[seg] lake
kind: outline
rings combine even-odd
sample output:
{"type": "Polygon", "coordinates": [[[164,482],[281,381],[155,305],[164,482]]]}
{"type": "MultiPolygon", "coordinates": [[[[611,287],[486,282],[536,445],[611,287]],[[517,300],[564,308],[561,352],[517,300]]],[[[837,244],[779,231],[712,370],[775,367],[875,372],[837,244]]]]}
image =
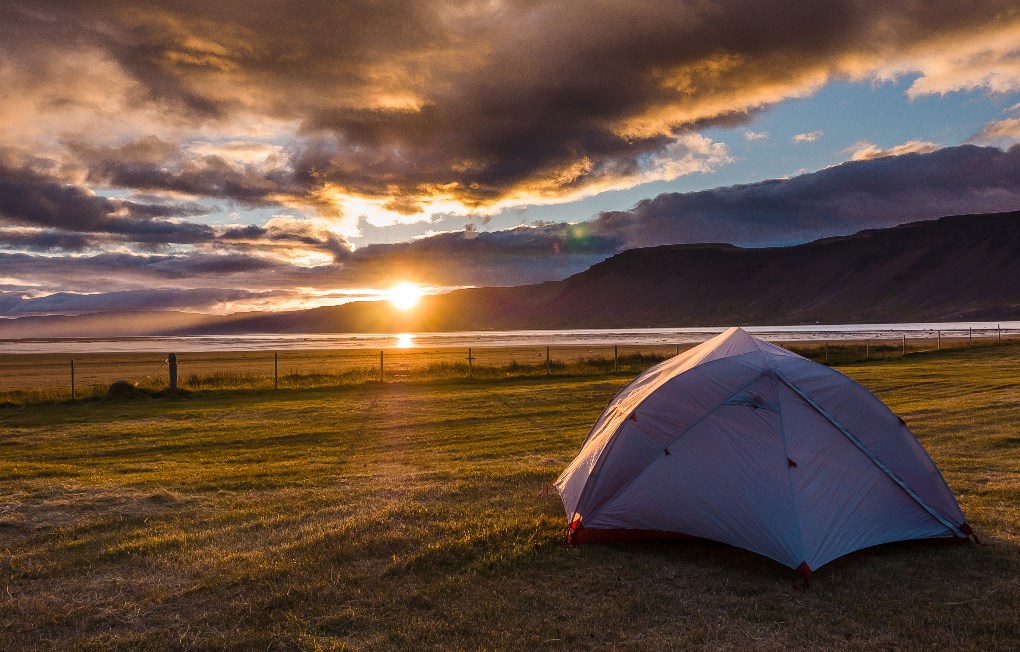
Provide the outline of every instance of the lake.
{"type": "MultiPolygon", "coordinates": [[[[259,351],[264,350],[332,350],[402,348],[497,348],[523,346],[573,346],[685,344],[703,341],[723,331],[725,327],[681,328],[595,329],[372,334],[239,335],[98,338],[20,339],[0,340],[0,354],[67,353],[259,351]]],[[[768,340],[781,341],[823,341],[931,337],[941,330],[943,337],[966,336],[973,330],[974,337],[994,337],[1000,328],[1003,337],[1020,335],[1020,321],[998,322],[951,322],[929,323],[774,326],[744,326],[748,332],[768,340]]]]}

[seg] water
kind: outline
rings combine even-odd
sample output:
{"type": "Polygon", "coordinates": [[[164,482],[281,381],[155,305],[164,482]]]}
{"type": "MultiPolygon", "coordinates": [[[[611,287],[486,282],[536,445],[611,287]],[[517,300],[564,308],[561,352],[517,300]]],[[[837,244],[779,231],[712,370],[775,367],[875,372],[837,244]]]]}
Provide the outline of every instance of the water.
{"type": "MultiPolygon", "coordinates": [[[[287,350],[343,350],[397,348],[496,348],[520,346],[570,346],[686,344],[703,341],[723,331],[725,327],[697,327],[664,329],[603,329],[451,332],[433,333],[367,334],[251,335],[214,336],[28,339],[0,340],[0,353],[14,354],[47,353],[184,352],[287,350]]],[[[951,322],[929,323],[774,326],[749,326],[744,328],[756,336],[775,341],[827,341],[850,340],[932,337],[941,330],[943,337],[966,337],[972,328],[975,337],[994,337],[1000,325],[1003,336],[1020,334],[1020,321],[1002,322],[951,322]]]]}

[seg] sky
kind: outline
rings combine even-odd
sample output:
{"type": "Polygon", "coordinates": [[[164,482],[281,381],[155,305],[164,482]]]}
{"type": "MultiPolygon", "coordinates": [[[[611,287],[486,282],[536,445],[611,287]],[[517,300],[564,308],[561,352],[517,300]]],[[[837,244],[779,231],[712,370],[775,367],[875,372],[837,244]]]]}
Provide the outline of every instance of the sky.
{"type": "Polygon", "coordinates": [[[468,286],[512,285],[564,278],[627,248],[677,243],[726,242],[749,247],[780,246],[954,214],[1020,210],[1020,10],[1015,1],[895,3],[775,1],[507,2],[499,1],[311,2],[156,2],[41,0],[32,3],[0,1],[0,317],[164,309],[213,313],[293,309],[384,297],[397,282],[417,283],[430,293],[468,286]]]}

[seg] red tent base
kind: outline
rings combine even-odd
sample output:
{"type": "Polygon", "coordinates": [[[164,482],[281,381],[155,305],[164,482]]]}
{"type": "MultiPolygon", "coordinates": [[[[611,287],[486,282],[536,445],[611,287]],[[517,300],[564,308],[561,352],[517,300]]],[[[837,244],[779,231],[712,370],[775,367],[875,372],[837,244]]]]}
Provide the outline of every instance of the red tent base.
{"type": "MultiPolygon", "coordinates": [[[[583,527],[580,521],[575,521],[568,527],[567,540],[568,545],[576,545],[592,543],[634,541],[647,540],[707,540],[702,538],[678,532],[641,529],[591,529],[583,527]]],[[[976,538],[968,524],[964,524],[961,528],[962,532],[968,535],[962,538],[957,536],[937,537],[917,541],[953,544],[968,543],[971,535],[976,538]]],[[[794,570],[806,579],[814,572],[805,561],[794,570]]]]}
{"type": "Polygon", "coordinates": [[[582,527],[579,521],[575,521],[569,527],[567,535],[567,544],[574,545],[589,543],[630,541],[643,540],[676,540],[680,539],[699,540],[700,538],[682,533],[665,531],[640,529],[590,529],[582,527]]]}

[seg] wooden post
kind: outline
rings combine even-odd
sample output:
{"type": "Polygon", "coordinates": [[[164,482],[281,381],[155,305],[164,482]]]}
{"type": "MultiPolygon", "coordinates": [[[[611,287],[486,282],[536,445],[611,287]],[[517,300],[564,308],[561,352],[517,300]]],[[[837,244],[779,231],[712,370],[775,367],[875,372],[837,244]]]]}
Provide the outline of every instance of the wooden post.
{"type": "Polygon", "coordinates": [[[278,390],[278,352],[274,352],[274,390],[278,390]]]}
{"type": "Polygon", "coordinates": [[[939,329],[937,332],[937,351],[941,351],[941,332],[939,329]]]}
{"type": "Polygon", "coordinates": [[[1001,324],[997,324],[997,342],[1001,344],[1001,324]]]}
{"type": "Polygon", "coordinates": [[[178,372],[176,354],[174,353],[169,353],[167,361],[169,368],[169,388],[171,392],[177,391],[178,372]]]}
{"type": "Polygon", "coordinates": [[[468,361],[469,375],[469,379],[473,379],[473,363],[472,348],[468,347],[468,355],[467,359],[468,361]]]}
{"type": "Polygon", "coordinates": [[[824,343],[824,358],[825,364],[828,364],[829,360],[828,349],[828,343],[826,340],[824,343]]]}
{"type": "Polygon", "coordinates": [[[870,339],[866,339],[866,354],[865,359],[868,360],[870,359],[870,339]]]}
{"type": "Polygon", "coordinates": [[[551,347],[547,346],[546,357],[546,365],[547,375],[551,375],[551,367],[550,348],[551,347]]]}
{"type": "Polygon", "coordinates": [[[676,346],[676,351],[675,355],[678,356],[680,352],[680,348],[678,343],[676,346]]]}
{"type": "Polygon", "coordinates": [[[72,401],[76,399],[75,374],[75,370],[74,361],[72,358],[70,361],[71,385],[71,397],[72,401]]]}
{"type": "Polygon", "coordinates": [[[972,346],[973,342],[973,328],[969,326],[969,346],[972,346]]]}
{"type": "Polygon", "coordinates": [[[619,360],[618,345],[614,345],[614,372],[619,372],[619,360]]]}
{"type": "Polygon", "coordinates": [[[905,356],[906,352],[906,337],[905,332],[902,336],[902,355],[905,356]]]}
{"type": "Polygon", "coordinates": [[[384,382],[384,351],[380,349],[379,361],[380,359],[379,382],[384,382]]]}

